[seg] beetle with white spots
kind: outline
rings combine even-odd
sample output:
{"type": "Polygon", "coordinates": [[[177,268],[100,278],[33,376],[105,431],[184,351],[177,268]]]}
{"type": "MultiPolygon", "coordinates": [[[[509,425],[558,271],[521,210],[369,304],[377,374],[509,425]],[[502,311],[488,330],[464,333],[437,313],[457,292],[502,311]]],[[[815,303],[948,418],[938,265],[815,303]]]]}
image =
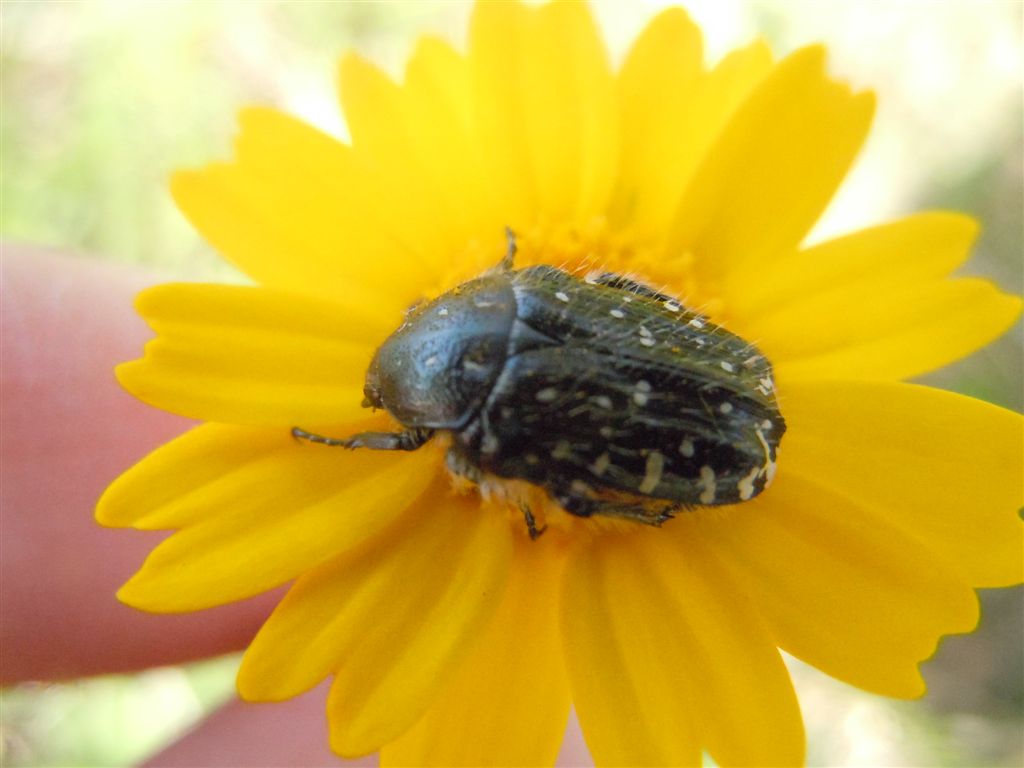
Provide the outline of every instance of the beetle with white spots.
{"type": "MultiPolygon", "coordinates": [[[[295,436],[327,445],[384,450],[415,450],[439,434],[447,435],[448,469],[479,484],[519,479],[540,487],[568,513],[582,517],[609,516],[659,526],[679,511],[746,502],[760,494],[771,481],[785,424],[776,401],[771,365],[753,345],[687,308],[682,301],[622,275],[592,272],[582,279],[549,265],[514,269],[515,240],[509,232],[509,251],[498,267],[410,310],[401,326],[378,348],[366,376],[364,405],[387,410],[404,428],[394,433],[372,432],[334,439],[293,428],[295,436]]],[[[532,513],[525,509],[530,535],[539,535],[532,513]]]]}

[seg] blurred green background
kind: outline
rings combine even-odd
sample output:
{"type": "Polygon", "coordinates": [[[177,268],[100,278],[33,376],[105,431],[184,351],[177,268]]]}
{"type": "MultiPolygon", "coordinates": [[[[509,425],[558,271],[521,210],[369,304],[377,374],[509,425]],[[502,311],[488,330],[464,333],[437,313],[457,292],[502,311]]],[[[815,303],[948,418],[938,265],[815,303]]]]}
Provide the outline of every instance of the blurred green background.
{"type": "MultiPolygon", "coordinates": [[[[228,155],[238,107],[253,103],[278,105],[341,137],[346,132],[334,100],[334,69],[341,50],[358,48],[397,76],[416,36],[427,31],[462,42],[470,5],[460,2],[0,2],[0,234],[4,239],[51,245],[93,258],[143,264],[178,277],[217,279],[232,275],[173,208],[165,184],[170,171],[228,155]]],[[[778,54],[818,39],[830,44],[832,70],[858,85],[879,91],[880,111],[870,140],[853,173],[815,233],[816,239],[922,208],[949,206],[979,217],[985,231],[965,272],[993,277],[1006,291],[1024,292],[1022,245],[1022,75],[1024,6],[1018,2],[901,2],[710,0],[682,3],[705,30],[710,60],[757,35],[766,36],[778,54]]],[[[811,765],[1024,766],[1024,683],[1021,590],[986,592],[982,628],[972,636],[948,638],[924,671],[931,691],[923,703],[892,702],[860,693],[794,662],[794,673],[808,725],[811,765]]],[[[2,692],[0,758],[5,766],[128,766],[142,760],[231,696],[235,658],[131,676],[19,687],[2,692]]],[[[1020,411],[1023,405],[1020,325],[995,345],[925,380],[930,384],[971,394],[1020,411]]],[[[609,0],[593,3],[617,61],[648,18],[668,2],[609,0]]]]}

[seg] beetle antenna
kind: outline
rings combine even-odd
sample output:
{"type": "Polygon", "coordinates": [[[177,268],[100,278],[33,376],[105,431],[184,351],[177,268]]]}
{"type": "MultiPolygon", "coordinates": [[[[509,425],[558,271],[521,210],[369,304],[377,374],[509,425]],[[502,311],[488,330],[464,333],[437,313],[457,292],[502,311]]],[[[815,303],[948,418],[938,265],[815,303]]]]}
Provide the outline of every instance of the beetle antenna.
{"type": "Polygon", "coordinates": [[[517,246],[516,235],[510,226],[506,226],[505,231],[507,242],[507,247],[506,252],[498,266],[501,271],[508,271],[512,269],[515,256],[517,252],[517,246]]]}

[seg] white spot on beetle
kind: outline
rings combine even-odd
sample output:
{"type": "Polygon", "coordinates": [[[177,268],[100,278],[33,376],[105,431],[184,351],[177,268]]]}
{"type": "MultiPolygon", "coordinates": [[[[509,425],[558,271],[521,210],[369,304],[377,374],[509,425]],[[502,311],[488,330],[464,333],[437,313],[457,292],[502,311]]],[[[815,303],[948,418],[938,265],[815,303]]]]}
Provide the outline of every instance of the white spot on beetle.
{"type": "Polygon", "coordinates": [[[552,387],[548,387],[538,391],[535,395],[535,399],[539,402],[547,403],[552,402],[558,398],[559,394],[558,390],[552,387]]]}
{"type": "Polygon", "coordinates": [[[761,444],[764,457],[767,464],[773,461],[772,451],[761,430],[759,429],[755,429],[755,434],[761,444]]]}
{"type": "Polygon", "coordinates": [[[704,328],[706,324],[704,321],[699,318],[695,317],[690,320],[688,324],[693,327],[699,330],[704,328]]]}
{"type": "Polygon", "coordinates": [[[638,380],[634,386],[636,390],[633,395],[633,399],[636,404],[640,406],[646,405],[649,400],[649,394],[652,390],[651,384],[645,380],[638,380]]]}
{"type": "Polygon", "coordinates": [[[699,497],[699,501],[704,504],[711,504],[715,500],[716,490],[716,476],[714,471],[709,465],[705,465],[700,468],[700,477],[697,483],[698,487],[703,489],[699,497]]]}
{"type": "Polygon", "coordinates": [[[424,363],[427,367],[433,367],[437,365],[440,361],[438,355],[433,355],[425,360],[424,363]]]}
{"type": "Polygon", "coordinates": [[[499,447],[499,443],[498,438],[493,434],[489,433],[484,435],[481,441],[481,452],[485,454],[492,454],[496,453],[499,447]]]}
{"type": "Polygon", "coordinates": [[[593,402],[599,407],[605,410],[610,410],[614,407],[612,401],[609,396],[603,395],[598,395],[593,398],[593,402]]]}
{"type": "Polygon", "coordinates": [[[758,363],[763,359],[758,355],[754,355],[750,357],[743,361],[743,365],[748,368],[754,367],[758,363]]]}
{"type": "Polygon", "coordinates": [[[764,487],[767,488],[772,482],[775,476],[777,466],[771,449],[760,429],[756,429],[755,434],[761,444],[765,462],[758,472],[765,474],[765,483],[764,487]]]}
{"type": "Polygon", "coordinates": [[[462,366],[465,370],[477,373],[485,372],[487,370],[487,366],[482,365],[470,359],[463,359],[462,366]]]}
{"type": "Polygon", "coordinates": [[[495,305],[495,302],[489,299],[478,297],[473,301],[475,307],[482,308],[487,308],[495,305]]]}
{"type": "Polygon", "coordinates": [[[749,500],[754,495],[754,481],[762,469],[755,466],[749,473],[738,481],[737,486],[739,491],[740,499],[744,501],[749,500]]]}
{"type": "Polygon", "coordinates": [[[733,409],[733,405],[729,402],[724,402],[720,404],[719,409],[722,414],[727,414],[731,413],[733,409]]]}
{"type": "Polygon", "coordinates": [[[639,328],[639,332],[640,336],[649,338],[652,337],[651,331],[644,326],[641,325],[639,328]]]}
{"type": "Polygon", "coordinates": [[[605,425],[607,426],[602,426],[599,430],[599,434],[606,439],[610,439],[614,433],[613,429],[609,426],[605,425]]]}
{"type": "Polygon", "coordinates": [[[771,376],[767,376],[760,379],[757,388],[762,394],[769,395],[774,390],[774,385],[771,376]]]}
{"type": "Polygon", "coordinates": [[[656,345],[656,339],[645,337],[640,339],[641,345],[647,347],[652,347],[656,345]]]}
{"type": "Polygon", "coordinates": [[[441,306],[438,310],[437,314],[440,316],[445,317],[443,316],[448,316],[449,312],[448,308],[445,306],[441,306]]]}
{"type": "Polygon", "coordinates": [[[735,371],[733,364],[727,361],[720,361],[720,367],[727,372],[731,373],[735,371]]]}
{"type": "Polygon", "coordinates": [[[668,300],[664,302],[664,307],[669,311],[675,313],[681,311],[681,305],[677,302],[673,300],[668,300]]]}
{"type": "Polygon", "coordinates": [[[694,456],[695,452],[695,446],[691,438],[684,438],[679,446],[679,453],[685,457],[690,458],[694,456]]]}
{"type": "Polygon", "coordinates": [[[771,429],[773,425],[771,421],[767,419],[765,419],[761,424],[761,428],[765,430],[769,430],[771,429]]]}
{"type": "Polygon", "coordinates": [[[551,453],[552,458],[559,459],[564,459],[569,458],[573,455],[572,452],[571,446],[567,440],[559,440],[551,453]]]}
{"type": "Polygon", "coordinates": [[[569,303],[570,297],[565,293],[561,291],[559,291],[554,294],[557,299],[563,302],[569,303]]]}
{"type": "Polygon", "coordinates": [[[577,479],[572,481],[570,487],[572,491],[578,495],[583,495],[590,496],[593,492],[593,488],[588,484],[581,480],[577,479]]]}
{"type": "Polygon", "coordinates": [[[645,468],[645,474],[638,488],[639,492],[643,494],[648,494],[652,492],[661,481],[664,465],[664,457],[659,451],[651,451],[647,457],[645,468]]]}
{"type": "Polygon", "coordinates": [[[613,309],[608,313],[613,317],[620,319],[625,318],[625,313],[621,310],[617,309],[613,309]]]}
{"type": "Polygon", "coordinates": [[[610,456],[608,452],[604,452],[599,455],[590,468],[593,473],[598,476],[602,476],[610,465],[611,461],[610,456]]]}

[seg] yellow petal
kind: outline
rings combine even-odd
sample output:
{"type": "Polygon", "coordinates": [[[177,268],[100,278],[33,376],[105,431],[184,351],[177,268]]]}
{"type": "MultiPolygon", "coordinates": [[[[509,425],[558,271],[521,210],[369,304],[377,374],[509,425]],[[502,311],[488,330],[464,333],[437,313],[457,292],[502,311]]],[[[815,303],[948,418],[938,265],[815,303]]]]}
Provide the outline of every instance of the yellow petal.
{"type": "Polygon", "coordinates": [[[525,118],[538,197],[544,214],[558,221],[574,217],[583,221],[603,211],[611,190],[618,159],[617,128],[612,73],[603,41],[586,3],[559,1],[543,5],[536,10],[523,59],[523,75],[528,97],[525,118]]]}
{"type": "MultiPolygon", "coordinates": [[[[816,480],[806,479],[783,463],[771,489],[749,503],[727,509],[727,514],[701,516],[701,531],[714,546],[722,562],[730,568],[770,626],[774,638],[783,649],[839,679],[859,687],[888,696],[913,698],[925,690],[916,665],[933,654],[940,635],[971,630],[979,616],[975,594],[942,559],[857,499],[837,494],[816,480]]],[[[779,461],[786,462],[784,441],[779,461]]]]}
{"type": "Polygon", "coordinates": [[[266,108],[242,112],[236,162],[175,174],[171,184],[172,194],[184,214],[214,247],[259,283],[272,287],[321,296],[350,304],[367,303],[370,290],[378,305],[398,312],[419,296],[431,277],[430,263],[423,261],[406,219],[411,215],[400,204],[398,193],[383,189],[371,169],[360,164],[347,147],[303,123],[266,108]]]}
{"type": "Polygon", "coordinates": [[[145,402],[182,415],[205,420],[286,427],[338,423],[366,417],[361,407],[363,380],[373,352],[373,340],[384,338],[387,320],[349,311],[343,305],[264,289],[234,286],[171,284],[147,290],[138,296],[137,309],[160,335],[147,344],[144,358],[117,367],[117,378],[128,391],[145,402]]]}
{"type": "Polygon", "coordinates": [[[444,102],[434,101],[426,114],[413,114],[407,88],[403,89],[373,64],[352,53],[342,59],[339,81],[342,105],[353,140],[354,151],[374,170],[374,175],[388,195],[377,199],[377,204],[402,210],[405,230],[416,233],[415,251],[437,272],[461,247],[451,226],[460,217],[459,200],[451,194],[461,192],[445,178],[430,175],[424,166],[437,164],[421,152],[422,133],[426,126],[450,126],[450,117],[444,110],[444,102]]]}
{"type": "Polygon", "coordinates": [[[772,640],[754,608],[686,522],[675,531],[657,530],[605,537],[569,563],[562,612],[566,661],[581,726],[597,765],[701,765],[700,752],[705,748],[720,765],[794,765],[802,762],[804,739],[800,714],[789,677],[772,640]]]}
{"type": "Polygon", "coordinates": [[[612,186],[617,155],[614,93],[609,63],[600,36],[584,3],[557,2],[536,8],[516,3],[480,3],[475,6],[470,31],[470,61],[477,114],[487,166],[486,178],[503,192],[509,224],[533,223],[538,214],[555,221],[584,221],[602,211],[612,186]]]}
{"type": "Polygon", "coordinates": [[[735,329],[749,338],[756,338],[761,349],[773,361],[779,382],[828,379],[879,379],[898,380],[932,371],[976,351],[1005,332],[1020,315],[1021,299],[1003,294],[987,280],[967,278],[883,289],[876,286],[839,288],[788,304],[784,308],[735,329]]]}
{"type": "MultiPolygon", "coordinates": [[[[246,653],[238,675],[238,689],[243,698],[254,701],[284,700],[307,690],[342,666],[358,666],[377,654],[400,654],[403,646],[427,654],[436,642],[463,641],[461,623],[483,622],[501,596],[506,548],[490,523],[495,516],[484,514],[472,497],[452,496],[444,479],[436,476],[430,487],[387,534],[305,573],[299,578],[254,639],[246,653]],[[476,554],[470,547],[481,544],[493,537],[494,547],[476,554]],[[482,580],[473,586],[473,577],[482,580]]],[[[393,660],[375,657],[363,673],[386,675],[393,660]]]]}
{"type": "Polygon", "coordinates": [[[611,212],[612,219],[658,237],[665,230],[698,163],[735,108],[770,68],[772,55],[765,44],[760,42],[728,54],[709,74],[703,71],[701,34],[682,9],[672,7],[655,18],[636,41],[617,79],[622,147],[619,176],[611,212]]]}
{"type": "Polygon", "coordinates": [[[112,509],[143,496],[147,481],[162,478],[174,492],[155,490],[153,507],[140,510],[141,525],[184,523],[186,527],[157,546],[140,569],[117,595],[124,603],[154,612],[190,611],[237,600],[275,587],[337,554],[379,536],[424,490],[440,467],[437,451],[426,449],[407,454],[344,450],[300,443],[285,432],[257,436],[257,446],[236,448],[229,444],[252,430],[211,427],[198,430],[152,455],[110,490],[103,504],[112,509]],[[174,478],[181,461],[203,456],[228,471],[219,475],[200,469],[187,469],[182,479],[174,478]],[[239,459],[239,465],[229,470],[216,448],[239,459]]]}
{"type": "Polygon", "coordinates": [[[417,511],[422,517],[399,542],[391,541],[386,548],[370,548],[358,563],[350,563],[323,576],[333,585],[325,592],[335,598],[325,606],[317,607],[315,642],[337,637],[332,649],[338,666],[327,704],[333,750],[345,756],[367,754],[392,741],[410,728],[422,715],[477,642],[490,617],[501,601],[508,574],[512,540],[507,517],[480,506],[477,495],[459,497],[438,494],[417,511]]]}
{"type": "Polygon", "coordinates": [[[612,211],[614,219],[626,221],[635,218],[658,219],[655,209],[664,210],[676,203],[682,187],[678,166],[693,153],[692,148],[680,139],[692,105],[693,93],[703,73],[701,33],[682,8],[671,8],[661,13],[643,30],[627,56],[617,80],[622,145],[619,174],[612,211]]]}
{"type": "Polygon", "coordinates": [[[537,206],[530,148],[524,127],[529,98],[522,75],[524,51],[527,47],[532,9],[519,2],[487,2],[475,4],[470,21],[468,59],[470,67],[472,95],[483,154],[483,173],[493,187],[501,191],[501,199],[509,224],[515,227],[533,221],[537,206]]]}
{"type": "Polygon", "coordinates": [[[205,423],[158,448],[115,480],[105,491],[97,504],[96,517],[100,524],[112,527],[132,527],[145,530],[173,529],[192,525],[204,519],[225,513],[260,485],[267,469],[265,462],[290,453],[285,450],[292,441],[286,431],[205,423]]]}
{"type": "Polygon", "coordinates": [[[786,386],[784,406],[788,429],[780,454],[780,470],[796,472],[876,512],[878,516],[929,548],[974,587],[1008,586],[1024,581],[1024,526],[1016,513],[1024,504],[1024,422],[1018,414],[970,398],[930,388],[899,384],[852,382],[818,382],[786,386]]]}
{"type": "Polygon", "coordinates": [[[292,333],[317,338],[338,339],[358,341],[368,336],[381,337],[393,330],[396,324],[394,318],[382,317],[379,309],[369,310],[361,305],[351,307],[342,302],[325,300],[268,289],[216,284],[184,283],[167,283],[142,291],[136,299],[136,309],[157,332],[180,327],[212,325],[225,329],[257,330],[280,329],[280,333],[292,333]]]}
{"type": "Polygon", "coordinates": [[[408,732],[384,748],[380,757],[382,766],[537,766],[554,764],[565,729],[569,707],[569,689],[560,647],[556,615],[563,560],[543,538],[534,543],[520,536],[515,552],[510,579],[503,601],[470,657],[463,663],[456,676],[422,719],[408,732]]]}
{"type": "Polygon", "coordinates": [[[665,252],[668,258],[692,250],[700,276],[712,283],[752,263],[794,249],[820,215],[848,169],[865,136],[873,111],[872,94],[851,95],[849,88],[828,79],[824,71],[824,51],[820,46],[799,50],[777,65],[735,113],[707,154],[680,202],[665,252]]]}
{"type": "Polygon", "coordinates": [[[966,259],[978,232],[976,220],[955,212],[934,211],[915,214],[898,220],[862,230],[762,263],[748,265],[748,270],[723,286],[730,312],[744,318],[767,313],[808,296],[822,293],[840,286],[887,286],[910,285],[946,276],[966,259]]]}
{"type": "MultiPolygon", "coordinates": [[[[407,65],[403,91],[412,155],[432,183],[431,188],[446,210],[445,227],[459,249],[479,237],[501,236],[505,225],[510,223],[500,202],[501,190],[496,190],[484,174],[484,154],[475,122],[469,66],[464,56],[457,53],[447,44],[432,38],[422,38],[407,65]]],[[[408,167],[402,167],[403,155],[394,152],[389,169],[402,184],[410,172],[408,167]]],[[[499,251],[487,254],[488,261],[479,265],[480,269],[492,266],[499,251]]],[[[449,263],[457,252],[452,250],[443,256],[449,263]]]]}

